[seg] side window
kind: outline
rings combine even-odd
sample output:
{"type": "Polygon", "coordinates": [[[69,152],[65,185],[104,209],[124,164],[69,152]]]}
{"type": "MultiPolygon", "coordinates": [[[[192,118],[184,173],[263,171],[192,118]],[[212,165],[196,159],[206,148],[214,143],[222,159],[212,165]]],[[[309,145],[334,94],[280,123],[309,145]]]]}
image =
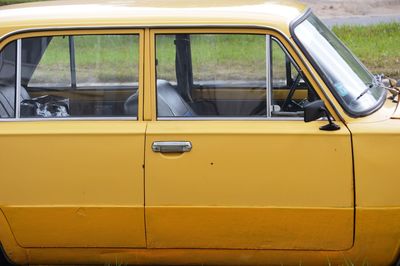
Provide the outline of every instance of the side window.
{"type": "Polygon", "coordinates": [[[316,95],[299,69],[290,56],[279,42],[269,35],[253,34],[156,34],[156,41],[157,107],[157,117],[246,117],[265,118],[295,117],[300,118],[304,116],[303,108],[306,103],[317,99],[316,95]]]}
{"type": "Polygon", "coordinates": [[[78,36],[61,36],[28,38],[22,40],[22,49],[21,96],[20,112],[22,118],[37,117],[43,118],[56,117],[131,117],[137,116],[139,65],[139,35],[80,35],[78,36]]]}
{"type": "Polygon", "coordinates": [[[71,87],[71,74],[70,61],[69,38],[65,36],[61,37],[54,37],[32,38],[23,40],[22,62],[24,62],[22,65],[22,83],[27,87],[46,87],[63,88],[71,87]]]}
{"type": "Polygon", "coordinates": [[[111,87],[137,87],[139,67],[139,40],[138,36],[126,35],[93,35],[89,36],[74,36],[76,71],[76,81],[78,87],[99,87],[107,85],[111,90],[111,87]]]}
{"type": "Polygon", "coordinates": [[[156,35],[157,93],[157,111],[158,117],[258,117],[266,116],[266,85],[267,80],[266,43],[267,39],[266,35],[248,34],[179,34],[175,35],[156,35]]]}
{"type": "Polygon", "coordinates": [[[272,54],[271,58],[272,62],[272,77],[271,116],[274,117],[304,117],[304,112],[303,108],[306,103],[314,101],[318,99],[317,95],[309,84],[305,79],[297,66],[293,60],[280,43],[276,40],[272,38],[272,49],[271,47],[272,54]]]}
{"type": "Polygon", "coordinates": [[[15,41],[6,45],[0,53],[0,118],[15,118],[15,104],[16,74],[16,43],[15,41]]]}

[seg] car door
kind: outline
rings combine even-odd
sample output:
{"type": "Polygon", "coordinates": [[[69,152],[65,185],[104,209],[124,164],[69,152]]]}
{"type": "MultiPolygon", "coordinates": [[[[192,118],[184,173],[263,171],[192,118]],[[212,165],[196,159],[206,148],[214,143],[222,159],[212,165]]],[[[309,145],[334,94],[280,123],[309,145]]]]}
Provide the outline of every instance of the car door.
{"type": "Polygon", "coordinates": [[[271,36],[271,32],[260,30],[234,30],[218,29],[212,30],[186,29],[174,30],[160,29],[151,31],[153,71],[153,103],[153,121],[149,122],[146,133],[146,175],[145,186],[147,246],[153,248],[265,249],[300,250],[345,250],[353,245],[354,212],[351,139],[349,131],[341,122],[335,121],[341,128],[336,131],[323,131],[319,128],[328,122],[324,120],[304,123],[304,103],[324,97],[309,76],[299,71],[300,62],[295,62],[285,48],[288,44],[284,38],[271,36]]]}
{"type": "Polygon", "coordinates": [[[103,30],[69,31],[50,31],[18,35],[14,41],[4,48],[2,53],[13,68],[4,63],[0,71],[3,84],[0,89],[2,107],[6,105],[0,124],[1,161],[0,196],[1,209],[4,213],[19,245],[25,247],[145,247],[144,202],[144,138],[146,124],[142,118],[141,106],[142,88],[142,64],[143,30],[103,30]]]}

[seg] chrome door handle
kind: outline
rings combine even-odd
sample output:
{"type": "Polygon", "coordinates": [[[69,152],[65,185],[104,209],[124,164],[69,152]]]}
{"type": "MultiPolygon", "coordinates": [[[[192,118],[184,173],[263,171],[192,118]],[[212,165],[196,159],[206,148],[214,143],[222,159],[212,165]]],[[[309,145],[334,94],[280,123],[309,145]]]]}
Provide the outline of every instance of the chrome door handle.
{"type": "Polygon", "coordinates": [[[152,147],[153,152],[166,153],[179,153],[190,152],[192,148],[192,146],[191,142],[187,141],[155,141],[157,142],[153,142],[152,147]]]}

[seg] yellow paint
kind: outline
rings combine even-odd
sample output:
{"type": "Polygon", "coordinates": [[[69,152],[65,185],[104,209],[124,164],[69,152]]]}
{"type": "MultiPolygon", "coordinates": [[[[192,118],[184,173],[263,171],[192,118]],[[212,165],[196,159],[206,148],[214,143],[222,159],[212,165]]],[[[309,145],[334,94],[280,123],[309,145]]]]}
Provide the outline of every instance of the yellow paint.
{"type": "Polygon", "coordinates": [[[318,127],[327,123],[324,121],[307,124],[302,121],[230,121],[159,121],[149,123],[147,128],[146,147],[146,215],[148,247],[176,248],[175,243],[180,243],[179,248],[202,248],[205,243],[218,243],[218,248],[269,248],[273,246],[279,249],[325,249],[342,250],[351,248],[353,240],[353,189],[350,134],[343,125],[341,131],[331,132],[320,131],[318,127]],[[172,141],[191,141],[193,148],[190,153],[166,155],[152,152],[151,145],[154,141],[172,141]],[[319,247],[321,239],[312,237],[317,231],[332,235],[323,248],[319,247]],[[259,237],[248,240],[246,233],[252,220],[252,232],[259,232],[259,237]],[[300,216],[310,222],[298,233],[300,216]],[[293,211],[293,215],[282,216],[281,210],[273,207],[287,208],[293,211]],[[296,212],[297,207],[313,209],[300,215],[296,212]],[[239,208],[227,215],[224,209],[219,207],[239,208]],[[333,231],[328,219],[334,219],[337,226],[333,231]],[[326,170],[332,160],[336,162],[336,168],[326,170]],[[331,214],[322,209],[329,208],[338,208],[331,214]],[[251,221],[235,221],[240,217],[245,217],[251,221]],[[274,227],[281,234],[270,234],[274,227]],[[285,230],[279,230],[279,224],[284,226],[285,230]],[[262,207],[258,212],[253,207],[262,207]],[[188,236],[192,236],[191,241],[186,240],[188,236]],[[263,243],[268,238],[269,244],[263,243]]]}
{"type": "MultiPolygon", "coordinates": [[[[356,225],[357,229],[355,245],[352,249],[345,251],[308,251],[294,250],[290,251],[282,250],[234,250],[212,249],[111,249],[107,248],[99,249],[94,248],[88,249],[81,248],[71,249],[62,248],[26,249],[30,259],[40,264],[48,264],[56,262],[63,264],[78,264],[84,261],[88,264],[113,264],[120,263],[144,265],[249,265],[330,265],[345,265],[350,262],[356,265],[363,265],[367,262],[371,265],[392,265],[396,257],[399,246],[400,231],[398,225],[400,221],[400,208],[358,208],[356,213],[357,219],[356,225]]],[[[18,258],[21,263],[25,261],[22,253],[18,258]]],[[[320,237],[325,239],[324,234],[320,237]]]]}
{"type": "MultiPolygon", "coordinates": [[[[284,208],[268,207],[211,207],[147,207],[146,212],[148,248],[189,248],[212,249],[238,249],[279,250],[342,250],[351,248],[353,244],[352,236],[353,232],[353,208],[347,208],[326,209],[320,208],[300,208],[288,207],[284,208]]],[[[264,197],[268,198],[267,192],[264,197]]]]}
{"type": "Polygon", "coordinates": [[[397,104],[388,100],[380,110],[367,117],[353,118],[345,113],[318,74],[291,38],[288,24],[306,11],[304,5],[292,1],[256,0],[218,1],[172,0],[104,1],[91,0],[87,1],[61,1],[25,4],[0,8],[0,48],[19,38],[54,35],[84,34],[131,33],[140,35],[139,112],[138,121],[82,121],[0,122],[0,240],[7,256],[16,263],[60,264],[113,264],[117,263],[170,265],[175,264],[232,265],[346,265],[350,261],[357,265],[389,265],[395,262],[400,250],[400,197],[398,191],[400,176],[396,169],[400,128],[398,117],[397,104]],[[157,121],[156,110],[154,36],[158,33],[247,33],[270,34],[282,42],[341,128],[339,132],[325,132],[318,129],[327,121],[318,121],[307,124],[301,121],[157,121]],[[162,155],[151,152],[151,143],[156,140],[190,140],[193,145],[193,151],[180,155],[162,155]],[[352,154],[354,154],[354,180],[353,175],[352,154]],[[33,32],[18,32],[27,29],[33,32]]]}
{"type": "Polygon", "coordinates": [[[96,207],[79,205],[79,207],[47,206],[11,206],[3,207],[3,211],[6,216],[18,244],[23,247],[145,247],[145,242],[143,237],[144,231],[143,206],[132,207],[110,206],[106,206],[98,203],[96,207]]]}
{"type": "Polygon", "coordinates": [[[0,199],[2,208],[19,244],[25,247],[67,247],[94,247],[98,246],[111,247],[145,247],[144,220],[143,163],[145,123],[132,121],[113,122],[109,121],[48,121],[46,122],[1,122],[0,129],[1,162],[0,199]],[[110,230],[106,234],[103,230],[110,230]]]}
{"type": "Polygon", "coordinates": [[[305,6],[296,1],[234,0],[210,1],[211,0],[201,1],[191,0],[187,1],[175,0],[170,1],[158,0],[149,1],[145,0],[130,1],[94,0],[84,1],[75,0],[71,1],[61,1],[46,3],[31,3],[20,5],[2,7],[0,15],[0,35],[7,34],[11,30],[33,28],[69,26],[98,26],[102,25],[121,26],[181,25],[258,25],[267,24],[282,30],[288,34],[288,24],[305,11],[305,6]]]}
{"type": "Polygon", "coordinates": [[[400,143],[400,121],[396,119],[390,119],[380,122],[364,124],[365,123],[350,123],[349,128],[353,134],[354,153],[356,180],[356,201],[359,206],[368,207],[396,207],[400,206],[400,199],[399,194],[396,188],[400,181],[399,173],[396,168],[397,164],[395,161],[398,155],[397,143],[400,143]]]}
{"type": "Polygon", "coordinates": [[[18,245],[16,241],[13,233],[10,228],[7,220],[2,210],[0,210],[0,235],[1,245],[5,255],[12,261],[15,262],[19,262],[19,264],[27,264],[29,260],[28,257],[27,250],[22,248],[18,245]]]}

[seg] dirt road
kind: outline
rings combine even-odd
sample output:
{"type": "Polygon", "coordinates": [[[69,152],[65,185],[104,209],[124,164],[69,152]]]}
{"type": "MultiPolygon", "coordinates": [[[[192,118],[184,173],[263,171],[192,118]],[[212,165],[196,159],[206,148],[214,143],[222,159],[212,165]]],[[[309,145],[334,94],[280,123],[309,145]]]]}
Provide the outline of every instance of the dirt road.
{"type": "Polygon", "coordinates": [[[400,0],[334,0],[299,0],[305,3],[312,7],[315,12],[321,17],[325,18],[340,17],[346,17],[369,16],[400,16],[400,0]]]}

